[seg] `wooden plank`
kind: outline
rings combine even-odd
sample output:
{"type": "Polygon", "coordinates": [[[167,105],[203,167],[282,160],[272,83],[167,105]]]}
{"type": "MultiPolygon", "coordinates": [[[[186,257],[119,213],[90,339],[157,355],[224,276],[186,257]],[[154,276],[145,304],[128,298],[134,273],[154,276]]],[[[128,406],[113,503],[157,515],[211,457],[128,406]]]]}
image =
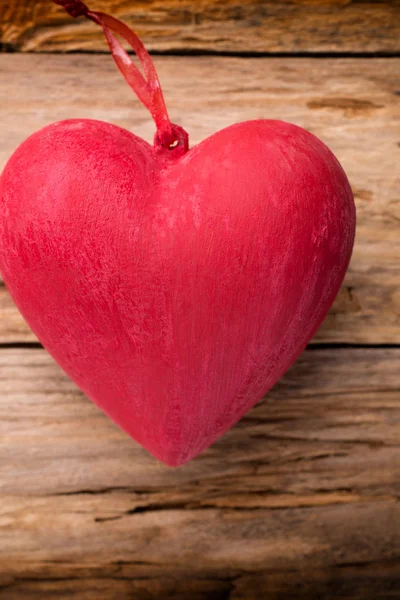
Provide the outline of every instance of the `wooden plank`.
{"type": "MultiPolygon", "coordinates": [[[[188,129],[193,145],[216,131],[237,121],[258,118],[284,119],[309,129],[329,145],[342,163],[348,175],[356,197],[358,220],[355,250],[348,275],[334,307],[315,338],[316,342],[379,343],[400,343],[400,255],[399,232],[400,210],[400,101],[398,87],[399,59],[251,59],[190,57],[156,59],[172,119],[188,129]]],[[[110,57],[82,55],[0,55],[0,109],[3,125],[2,144],[0,148],[0,169],[16,147],[28,134],[53,121],[73,117],[85,117],[106,120],[131,130],[150,141],[155,128],[144,110],[121,79],[110,57]]],[[[0,287],[0,342],[28,341],[35,339],[15,309],[5,287],[0,287]]]]}
{"type": "Polygon", "coordinates": [[[315,598],[381,599],[400,598],[400,443],[400,395],[398,371],[400,349],[307,350],[280,383],[241,422],[199,458],[179,469],[170,469],[155,460],[118,429],[80,393],[43,350],[0,350],[0,599],[51,598],[64,594],[68,598],[90,599],[207,598],[252,599],[315,598]]]}
{"type": "MultiPolygon", "coordinates": [[[[136,30],[150,50],[166,51],[177,50],[181,51],[276,52],[290,53],[303,52],[400,52],[400,5],[398,0],[367,1],[358,2],[354,0],[327,0],[323,2],[312,2],[305,0],[275,2],[271,0],[148,0],[129,2],[122,0],[93,0],[87,4],[94,10],[104,10],[125,21],[136,30]]],[[[8,0],[0,13],[0,39],[5,48],[27,51],[62,51],[71,50],[104,51],[105,43],[100,29],[82,19],[74,21],[48,0],[8,0]]]]}

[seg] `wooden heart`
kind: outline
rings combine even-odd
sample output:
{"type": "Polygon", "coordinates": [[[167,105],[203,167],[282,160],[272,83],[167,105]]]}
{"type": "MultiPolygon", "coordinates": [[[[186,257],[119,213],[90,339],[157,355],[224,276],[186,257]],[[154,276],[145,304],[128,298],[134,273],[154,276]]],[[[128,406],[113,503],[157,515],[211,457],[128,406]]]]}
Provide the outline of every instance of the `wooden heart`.
{"type": "Polygon", "coordinates": [[[351,190],[344,172],[331,152],[315,136],[293,125],[277,121],[250,121],[224,129],[188,151],[186,137],[178,130],[176,148],[157,143],[154,147],[123,129],[99,121],[79,120],[56,123],[31,136],[12,156],[0,180],[0,265],[5,281],[19,309],[47,350],[85,393],[120,426],[158,458],[170,465],[180,465],[200,453],[236,422],[278,380],[305,347],[329,309],[339,289],[349,261],[354,240],[355,212],[351,190]]]}

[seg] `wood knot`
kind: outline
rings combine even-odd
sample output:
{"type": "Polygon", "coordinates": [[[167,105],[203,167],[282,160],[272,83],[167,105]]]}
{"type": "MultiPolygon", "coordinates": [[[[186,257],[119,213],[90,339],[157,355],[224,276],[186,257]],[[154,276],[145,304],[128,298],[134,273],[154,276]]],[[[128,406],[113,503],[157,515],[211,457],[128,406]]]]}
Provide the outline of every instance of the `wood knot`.
{"type": "Polygon", "coordinates": [[[55,3],[63,7],[72,17],[77,18],[81,16],[86,16],[89,11],[88,7],[80,0],[54,0],[55,3]]]}

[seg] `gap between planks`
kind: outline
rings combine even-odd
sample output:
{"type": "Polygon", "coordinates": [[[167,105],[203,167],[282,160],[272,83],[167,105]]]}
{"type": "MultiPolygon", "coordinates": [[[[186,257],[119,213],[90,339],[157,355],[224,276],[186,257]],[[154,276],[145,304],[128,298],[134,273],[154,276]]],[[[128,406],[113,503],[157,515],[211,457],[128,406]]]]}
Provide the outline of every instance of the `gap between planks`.
{"type": "MultiPolygon", "coordinates": [[[[368,344],[336,343],[312,343],[308,344],[304,351],[322,350],[359,349],[396,349],[400,348],[400,344],[390,344],[386,343],[378,344],[380,343],[368,344]]],[[[0,343],[0,350],[21,349],[35,350],[37,349],[42,350],[46,348],[39,342],[27,342],[8,342],[0,343]]]]}
{"type": "MultiPolygon", "coordinates": [[[[347,51],[331,52],[322,51],[280,52],[234,51],[224,51],[201,49],[182,48],[173,50],[149,50],[150,56],[169,57],[218,57],[259,59],[266,58],[299,59],[344,59],[348,58],[352,59],[385,58],[389,59],[400,58],[400,51],[392,51],[352,52],[347,51]]],[[[110,56],[110,52],[106,49],[104,50],[64,50],[40,51],[40,55],[79,55],[102,56],[106,55],[110,56]]],[[[10,44],[4,43],[0,43],[0,53],[11,54],[23,53],[10,44]]],[[[134,56],[135,53],[127,49],[128,54],[134,56]]],[[[34,52],[26,52],[29,55],[34,52]]]]}

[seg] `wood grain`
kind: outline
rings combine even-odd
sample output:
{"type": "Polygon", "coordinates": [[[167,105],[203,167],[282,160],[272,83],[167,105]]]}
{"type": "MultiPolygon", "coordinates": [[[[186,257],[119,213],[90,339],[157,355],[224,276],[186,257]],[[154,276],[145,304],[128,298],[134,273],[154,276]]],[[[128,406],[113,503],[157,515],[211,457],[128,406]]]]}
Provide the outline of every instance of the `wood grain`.
{"type": "MultiPolygon", "coordinates": [[[[315,342],[356,343],[371,344],[400,342],[400,255],[399,233],[400,213],[400,102],[398,76],[400,59],[289,59],[244,59],[221,57],[176,57],[156,59],[172,119],[188,129],[193,145],[216,131],[237,121],[258,118],[279,118],[302,126],[319,136],[336,154],[347,172],[355,194],[358,220],[354,255],[343,287],[331,312],[315,338],[315,342]]],[[[2,142],[0,149],[0,169],[20,142],[29,134],[52,121],[73,117],[87,117],[109,121],[128,129],[150,141],[154,128],[145,111],[121,79],[110,57],[81,55],[60,56],[2,55],[0,59],[0,113],[3,125],[2,142]]],[[[0,343],[33,341],[34,337],[17,312],[4,286],[0,287],[0,343]]]]}
{"type": "Polygon", "coordinates": [[[280,383],[244,419],[201,457],[175,471],[154,460],[116,427],[80,393],[43,350],[1,350],[0,355],[0,542],[0,600],[62,597],[85,599],[216,598],[235,600],[309,598],[400,598],[400,446],[399,442],[400,396],[398,371],[400,349],[307,350],[280,383]]]}
{"type": "MultiPolygon", "coordinates": [[[[398,0],[366,1],[346,0],[326,0],[322,2],[310,0],[285,0],[277,2],[270,0],[146,0],[91,0],[88,4],[94,10],[104,10],[127,22],[142,38],[149,49],[158,51],[257,52],[280,52],[285,53],[308,52],[400,52],[400,5],[398,0]]],[[[54,5],[48,0],[7,0],[0,9],[0,40],[4,49],[16,49],[26,51],[66,51],[70,50],[105,51],[105,44],[101,30],[92,24],[81,19],[74,21],[60,8],[54,5]]]]}

